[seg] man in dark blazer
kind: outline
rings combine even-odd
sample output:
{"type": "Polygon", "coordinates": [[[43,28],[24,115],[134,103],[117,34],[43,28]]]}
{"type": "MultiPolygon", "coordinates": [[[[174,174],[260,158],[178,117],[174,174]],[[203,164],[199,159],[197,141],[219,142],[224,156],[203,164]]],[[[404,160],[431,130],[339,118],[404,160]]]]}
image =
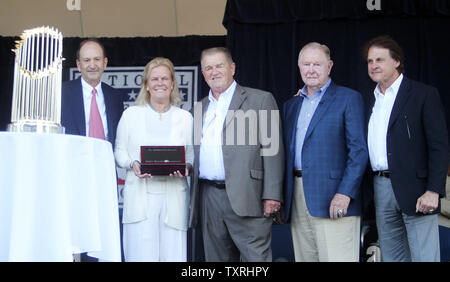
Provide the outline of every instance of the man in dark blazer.
{"type": "MultiPolygon", "coordinates": [[[[101,77],[107,65],[108,60],[105,56],[104,46],[96,39],[88,39],[81,42],[77,53],[77,57],[76,61],[78,69],[81,73],[81,77],[77,79],[65,82],[62,86],[61,105],[61,123],[65,128],[65,133],[74,135],[87,136],[103,139],[109,141],[114,149],[117,126],[123,111],[123,97],[121,93],[101,81],[101,77]]],[[[97,261],[83,253],[81,256],[81,261],[97,261]]]]}
{"type": "Polygon", "coordinates": [[[195,155],[190,216],[190,227],[195,226],[197,222],[201,222],[206,261],[272,261],[271,241],[272,213],[279,211],[282,198],[282,191],[284,154],[279,115],[276,102],[270,93],[259,90],[241,86],[234,81],[235,65],[228,50],[224,48],[213,48],[202,51],[201,59],[202,73],[211,90],[208,96],[194,106],[194,151],[195,155]]]}
{"type": "Polygon", "coordinates": [[[440,257],[437,213],[439,213],[439,198],[445,196],[445,184],[449,159],[448,138],[444,112],[438,92],[435,88],[412,80],[404,76],[404,59],[401,47],[389,36],[380,36],[369,41],[364,48],[364,56],[367,60],[369,76],[377,85],[368,104],[368,144],[371,169],[373,173],[373,187],[377,227],[383,261],[439,261],[440,257]]]}
{"type": "Polygon", "coordinates": [[[101,82],[101,77],[107,65],[108,60],[105,56],[103,45],[97,39],[88,39],[81,42],[77,54],[77,59],[76,61],[78,69],[81,73],[81,77],[74,80],[68,81],[62,85],[61,110],[61,122],[65,129],[65,133],[69,134],[85,136],[90,136],[89,120],[91,115],[90,111],[92,98],[92,91],[96,88],[96,100],[98,109],[102,122],[104,134],[103,138],[111,143],[114,149],[117,125],[122,114],[123,110],[123,95],[119,92],[105,83],[101,82]]]}
{"type": "Polygon", "coordinates": [[[285,204],[286,214],[291,223],[295,260],[312,262],[319,261],[359,261],[359,244],[361,203],[360,185],[367,163],[368,157],[364,133],[364,106],[361,94],[353,90],[334,84],[329,77],[333,63],[327,46],[313,42],[304,46],[300,52],[298,63],[302,79],[305,84],[300,93],[286,102],[283,109],[283,123],[286,154],[285,187],[285,204]]]}

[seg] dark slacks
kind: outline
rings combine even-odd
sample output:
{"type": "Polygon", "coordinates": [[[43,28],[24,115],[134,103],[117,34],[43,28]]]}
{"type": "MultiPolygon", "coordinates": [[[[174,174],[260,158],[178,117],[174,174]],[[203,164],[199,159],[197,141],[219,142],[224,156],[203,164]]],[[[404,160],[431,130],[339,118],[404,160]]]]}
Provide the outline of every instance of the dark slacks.
{"type": "Polygon", "coordinates": [[[239,216],[233,211],[225,189],[219,189],[206,183],[202,183],[202,207],[201,211],[203,239],[204,243],[205,257],[206,261],[211,262],[236,262],[240,261],[249,262],[272,262],[271,237],[271,232],[272,222],[271,218],[259,217],[243,217],[239,216]]]}

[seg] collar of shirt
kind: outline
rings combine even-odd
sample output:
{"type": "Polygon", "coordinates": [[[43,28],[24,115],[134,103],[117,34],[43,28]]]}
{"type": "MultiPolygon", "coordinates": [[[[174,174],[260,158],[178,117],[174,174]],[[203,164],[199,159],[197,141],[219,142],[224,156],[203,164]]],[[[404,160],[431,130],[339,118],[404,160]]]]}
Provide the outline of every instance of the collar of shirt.
{"type": "Polygon", "coordinates": [[[394,96],[392,97],[394,100],[397,94],[403,78],[403,74],[400,74],[398,78],[386,89],[384,94],[379,90],[379,86],[378,83],[374,90],[374,95],[376,100],[381,97],[394,96]]]}
{"type": "MultiPolygon", "coordinates": [[[[219,99],[215,99],[215,98],[213,95],[211,89],[209,92],[208,98],[210,103],[216,103],[220,101],[218,100],[224,100],[230,102],[231,102],[231,99],[235,91],[236,85],[237,85],[236,81],[233,81],[233,82],[224,92],[219,95],[219,99]]],[[[228,105],[230,104],[228,103],[227,103],[228,105]]]]}
{"type": "Polygon", "coordinates": [[[304,98],[321,98],[331,84],[331,79],[329,79],[326,84],[319,89],[314,92],[312,96],[313,97],[309,97],[308,94],[307,86],[306,85],[302,88],[300,92],[300,96],[301,96],[304,98]]]}
{"type": "Polygon", "coordinates": [[[208,128],[211,122],[218,117],[221,120],[224,120],[230,104],[237,85],[235,81],[227,88],[227,90],[220,94],[219,99],[216,100],[212,93],[210,89],[208,98],[209,100],[209,104],[206,111],[204,121],[204,129],[208,128]]]}
{"type": "MultiPolygon", "coordinates": [[[[84,101],[90,101],[92,97],[92,92],[93,88],[95,88],[97,92],[97,99],[100,99],[103,100],[103,94],[101,86],[101,82],[94,87],[93,87],[89,84],[82,78],[81,77],[82,88],[84,101]]],[[[98,100],[96,101],[99,102],[98,100]]]]}

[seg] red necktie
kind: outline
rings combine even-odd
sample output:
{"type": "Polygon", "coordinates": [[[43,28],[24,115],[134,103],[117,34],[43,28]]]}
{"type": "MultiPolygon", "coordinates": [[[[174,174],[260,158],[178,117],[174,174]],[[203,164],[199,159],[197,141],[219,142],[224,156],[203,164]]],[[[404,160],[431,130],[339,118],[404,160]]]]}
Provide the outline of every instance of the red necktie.
{"type": "Polygon", "coordinates": [[[92,137],[101,139],[105,139],[104,129],[103,126],[101,117],[99,111],[96,99],[97,90],[93,87],[92,94],[89,124],[89,137],[92,137]]]}

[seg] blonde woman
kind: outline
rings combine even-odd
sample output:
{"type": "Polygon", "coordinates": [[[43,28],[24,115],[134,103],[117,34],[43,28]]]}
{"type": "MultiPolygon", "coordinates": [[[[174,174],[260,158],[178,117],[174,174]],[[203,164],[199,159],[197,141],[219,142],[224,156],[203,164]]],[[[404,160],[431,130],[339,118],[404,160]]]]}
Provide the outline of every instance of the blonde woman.
{"type": "Polygon", "coordinates": [[[119,122],[117,133],[115,152],[116,161],[119,166],[127,169],[126,180],[123,195],[124,200],[123,215],[123,244],[126,261],[186,261],[187,253],[187,229],[189,194],[186,178],[192,165],[193,157],[192,137],[193,119],[190,113],[176,106],[181,103],[180,95],[175,78],[173,63],[168,59],[159,57],[149,62],[144,69],[142,86],[135,105],[125,110],[119,122]],[[141,173],[140,166],[140,147],[145,145],[161,145],[170,146],[181,145],[185,146],[186,171],[175,171],[169,176],[155,176],[141,173]]]}

